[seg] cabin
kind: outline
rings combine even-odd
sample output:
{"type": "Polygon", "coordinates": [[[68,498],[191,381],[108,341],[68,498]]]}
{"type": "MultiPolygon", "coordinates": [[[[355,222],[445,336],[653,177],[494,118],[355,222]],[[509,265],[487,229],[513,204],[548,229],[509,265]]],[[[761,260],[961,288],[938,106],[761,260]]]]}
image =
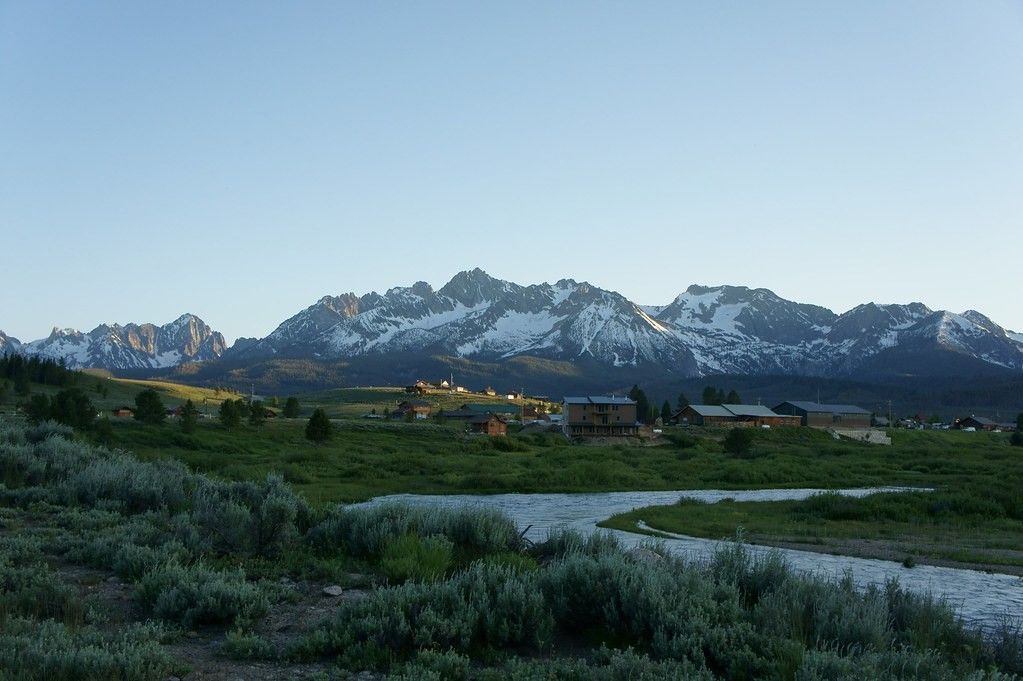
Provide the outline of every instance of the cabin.
{"type": "Polygon", "coordinates": [[[507,435],[507,425],[505,421],[493,414],[486,414],[484,415],[476,415],[468,419],[468,425],[471,432],[485,435],[493,437],[507,435]]]}
{"type": "Polygon", "coordinates": [[[489,386],[486,387],[486,388],[480,391],[480,394],[490,396],[496,396],[497,394],[496,390],[489,386]]]}
{"type": "Polygon", "coordinates": [[[134,408],[127,406],[121,406],[112,410],[112,415],[116,417],[125,418],[130,418],[134,416],[134,408]]]}
{"type": "Polygon", "coordinates": [[[589,396],[587,397],[564,397],[562,404],[562,429],[566,435],[575,437],[639,436],[639,426],[637,422],[637,402],[626,397],[589,396]]]}
{"type": "Polygon", "coordinates": [[[431,387],[429,383],[419,380],[414,384],[405,386],[405,392],[411,394],[423,395],[428,393],[431,387]]]}
{"type": "Polygon", "coordinates": [[[821,428],[837,428],[846,429],[867,428],[871,426],[872,417],[871,412],[854,405],[840,404],[823,404],[806,401],[787,401],[775,406],[772,410],[778,414],[800,417],[800,425],[821,428]]]}
{"type": "Polygon", "coordinates": [[[955,423],[955,428],[960,429],[970,428],[971,427],[978,431],[992,431],[999,428],[999,424],[993,420],[983,417],[977,417],[972,415],[962,419],[957,419],[955,423]]]}
{"type": "Polygon", "coordinates": [[[404,418],[410,412],[414,414],[414,418],[423,419],[428,418],[432,412],[432,404],[424,400],[407,400],[400,403],[397,408],[392,414],[392,418],[404,418]]]}

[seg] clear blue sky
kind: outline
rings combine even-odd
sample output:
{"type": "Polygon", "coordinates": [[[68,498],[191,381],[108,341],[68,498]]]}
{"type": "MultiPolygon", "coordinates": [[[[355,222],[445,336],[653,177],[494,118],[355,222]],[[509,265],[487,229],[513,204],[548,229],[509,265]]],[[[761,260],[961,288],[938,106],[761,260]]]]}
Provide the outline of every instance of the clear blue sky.
{"type": "Polygon", "coordinates": [[[198,314],[229,337],[263,334],[324,294],[378,290],[423,279],[438,287],[459,270],[480,266],[496,276],[527,283],[571,277],[614,289],[642,304],[666,303],[691,283],[761,286],[841,312],[862,301],[922,303],[958,311],[975,307],[1009,328],[1023,329],[1023,5],[1019,2],[545,2],[388,3],[384,2],[40,2],[0,0],[0,328],[25,340],[45,336],[52,325],[91,328],[100,322],[169,321],[185,310],[198,314]]]}

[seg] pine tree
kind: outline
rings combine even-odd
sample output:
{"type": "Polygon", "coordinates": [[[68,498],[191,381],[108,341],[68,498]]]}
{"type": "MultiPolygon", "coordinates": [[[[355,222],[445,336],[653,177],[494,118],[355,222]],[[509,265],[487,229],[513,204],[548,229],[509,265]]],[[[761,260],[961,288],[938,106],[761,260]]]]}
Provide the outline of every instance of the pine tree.
{"type": "Polygon", "coordinates": [[[50,404],[50,400],[47,395],[40,393],[32,395],[28,402],[22,405],[22,409],[30,422],[36,424],[51,418],[50,404]]]}
{"type": "Polygon", "coordinates": [[[670,421],[672,413],[671,406],[669,401],[665,400],[662,405],[661,411],[660,415],[662,420],[662,423],[666,424],[670,421]]]}
{"type": "Polygon", "coordinates": [[[263,425],[265,418],[265,409],[261,401],[255,401],[250,406],[248,421],[251,426],[258,428],[263,425]]]}
{"type": "Polygon", "coordinates": [[[708,405],[720,404],[721,400],[718,398],[719,390],[713,386],[708,385],[704,389],[702,395],[702,403],[708,405]]]}
{"type": "Polygon", "coordinates": [[[332,436],[333,427],[324,410],[318,407],[314,411],[307,424],[305,432],[306,438],[314,442],[319,443],[326,441],[332,436]]]}
{"type": "Polygon", "coordinates": [[[729,392],[723,404],[742,404],[742,400],[739,394],[733,389],[729,391],[729,392]]]}
{"type": "Polygon", "coordinates": [[[676,405],[678,410],[682,410],[689,405],[689,401],[686,395],[681,391],[678,396],[676,405]]]}
{"type": "Polygon", "coordinates": [[[240,425],[241,419],[241,414],[237,404],[234,400],[226,399],[221,404],[219,410],[219,419],[226,428],[232,429],[240,425]]]}
{"type": "Polygon", "coordinates": [[[193,402],[189,398],[182,407],[180,418],[180,426],[182,431],[186,433],[193,433],[196,427],[198,420],[198,412],[193,402]]]}
{"type": "Polygon", "coordinates": [[[158,393],[152,389],[147,389],[142,391],[136,396],[135,401],[136,406],[134,417],[137,420],[147,424],[156,425],[162,424],[166,417],[166,410],[162,401],[158,393]]]}
{"type": "Polygon", "coordinates": [[[16,394],[20,397],[27,397],[31,392],[31,387],[27,371],[22,370],[14,374],[14,389],[16,394]]]}
{"type": "Polygon", "coordinates": [[[632,389],[628,392],[628,397],[636,402],[637,406],[637,417],[640,421],[649,422],[653,420],[653,409],[646,394],[638,385],[634,385],[632,389]]]}
{"type": "Polygon", "coordinates": [[[293,396],[287,398],[283,410],[283,416],[287,418],[296,418],[299,416],[300,406],[298,399],[293,396]]]}

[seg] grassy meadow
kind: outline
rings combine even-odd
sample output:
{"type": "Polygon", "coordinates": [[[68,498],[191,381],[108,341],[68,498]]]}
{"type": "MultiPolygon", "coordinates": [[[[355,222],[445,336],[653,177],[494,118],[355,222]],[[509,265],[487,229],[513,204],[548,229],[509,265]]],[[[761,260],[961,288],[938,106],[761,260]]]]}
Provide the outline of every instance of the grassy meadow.
{"type": "Polygon", "coordinates": [[[68,427],[49,421],[30,427],[5,415],[0,424],[0,677],[27,681],[160,680],[169,678],[324,679],[370,678],[403,681],[753,680],[820,681],[859,678],[1008,681],[1023,671],[1023,643],[1018,624],[1006,622],[984,633],[964,626],[947,603],[902,589],[895,581],[859,590],[850,579],[835,581],[793,571],[778,554],[756,556],[734,543],[703,562],[666,554],[657,544],[628,551],[609,536],[557,532],[538,544],[525,543],[516,524],[498,512],[385,505],[377,507],[314,506],[278,476],[237,483],[198,473],[177,461],[141,461],[126,451],[94,446],[68,427]]]}

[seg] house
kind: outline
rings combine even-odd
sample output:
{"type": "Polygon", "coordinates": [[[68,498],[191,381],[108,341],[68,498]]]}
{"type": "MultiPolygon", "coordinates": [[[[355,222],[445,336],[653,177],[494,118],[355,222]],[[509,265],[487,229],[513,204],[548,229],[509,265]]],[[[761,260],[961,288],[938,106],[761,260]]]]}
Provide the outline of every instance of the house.
{"type": "Polygon", "coordinates": [[[411,385],[405,386],[405,391],[406,393],[422,395],[427,394],[431,386],[427,383],[421,380],[411,385]]]}
{"type": "Polygon", "coordinates": [[[130,418],[134,416],[134,409],[128,406],[121,406],[111,410],[114,417],[130,418]]]}
{"type": "Polygon", "coordinates": [[[483,415],[476,415],[468,419],[468,425],[471,432],[483,434],[490,436],[503,436],[507,435],[507,425],[505,421],[493,414],[487,414],[483,415]]]}
{"type": "Polygon", "coordinates": [[[983,417],[977,417],[972,415],[962,419],[955,420],[955,428],[960,429],[970,428],[971,427],[978,431],[992,431],[998,428],[999,424],[993,420],[983,417]]]}
{"type": "Polygon", "coordinates": [[[844,429],[869,428],[871,424],[871,412],[854,405],[840,404],[823,404],[806,401],[787,401],[772,408],[778,414],[801,417],[801,425],[822,428],[840,428],[844,429]]]}
{"type": "Polygon", "coordinates": [[[589,397],[564,397],[562,404],[562,427],[565,434],[571,436],[636,436],[639,432],[639,426],[637,422],[637,406],[635,401],[625,397],[587,396],[589,397]]]}
{"type": "Polygon", "coordinates": [[[511,400],[519,399],[523,397],[522,393],[518,391],[509,391],[506,395],[506,399],[511,400]]]}
{"type": "Polygon", "coordinates": [[[400,403],[392,414],[392,418],[405,418],[410,411],[414,415],[414,418],[423,419],[428,418],[432,412],[432,404],[424,400],[407,400],[400,403]]]}
{"type": "Polygon", "coordinates": [[[495,390],[492,387],[488,386],[480,392],[480,394],[491,396],[496,396],[497,394],[495,390]]]}

